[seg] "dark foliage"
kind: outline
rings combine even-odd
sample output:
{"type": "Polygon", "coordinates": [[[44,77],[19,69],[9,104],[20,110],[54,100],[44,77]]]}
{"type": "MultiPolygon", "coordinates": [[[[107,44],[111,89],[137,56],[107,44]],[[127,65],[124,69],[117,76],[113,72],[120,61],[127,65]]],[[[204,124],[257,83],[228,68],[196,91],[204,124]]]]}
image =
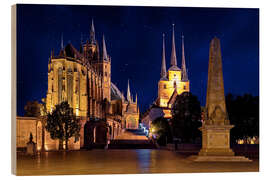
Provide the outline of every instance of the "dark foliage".
{"type": "Polygon", "coordinates": [[[66,149],[68,149],[68,139],[74,136],[77,138],[79,137],[80,125],[79,121],[73,113],[73,109],[69,106],[68,102],[63,102],[55,106],[55,108],[52,113],[48,113],[47,118],[46,126],[45,127],[48,132],[49,132],[52,139],[59,139],[59,149],[63,149],[63,141],[67,142],[66,143],[66,149]]]}
{"type": "Polygon", "coordinates": [[[231,124],[235,125],[235,126],[231,131],[231,136],[232,142],[236,142],[237,139],[245,139],[248,137],[258,136],[259,138],[259,97],[257,96],[253,96],[249,94],[246,94],[242,96],[233,96],[232,94],[228,94],[226,97],[226,102],[227,110],[229,118],[231,124]]]}
{"type": "Polygon", "coordinates": [[[151,128],[154,128],[155,130],[155,132],[154,132],[157,136],[157,143],[160,145],[166,145],[166,143],[172,142],[172,138],[171,129],[167,119],[163,118],[164,117],[160,117],[152,121],[151,128]]]}
{"type": "Polygon", "coordinates": [[[197,97],[188,92],[184,92],[176,97],[176,100],[172,108],[172,118],[171,123],[173,136],[176,138],[180,138],[182,142],[186,143],[193,142],[197,139],[201,137],[201,133],[198,128],[201,127],[201,110],[200,103],[197,98],[197,97]]]}
{"type": "Polygon", "coordinates": [[[39,117],[41,115],[40,108],[41,106],[38,101],[28,101],[24,108],[25,112],[24,116],[29,117],[39,117]]]}

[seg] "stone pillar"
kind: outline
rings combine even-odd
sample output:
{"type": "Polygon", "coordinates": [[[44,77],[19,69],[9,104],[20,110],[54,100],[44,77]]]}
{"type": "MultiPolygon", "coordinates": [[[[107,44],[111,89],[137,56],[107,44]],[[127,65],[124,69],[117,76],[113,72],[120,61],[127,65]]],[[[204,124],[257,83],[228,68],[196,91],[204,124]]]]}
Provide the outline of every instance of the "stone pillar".
{"type": "Polygon", "coordinates": [[[84,146],[84,128],[86,121],[86,119],[81,119],[80,122],[81,126],[80,131],[80,148],[83,148],[84,146]]]}
{"type": "Polygon", "coordinates": [[[202,148],[199,153],[199,156],[195,157],[193,161],[250,161],[246,158],[241,156],[234,156],[234,152],[230,148],[230,129],[234,127],[234,126],[230,124],[227,114],[225,100],[223,79],[222,64],[220,44],[220,40],[216,37],[211,41],[210,48],[208,74],[207,94],[206,101],[205,121],[200,129],[202,132],[202,148]]]}
{"type": "Polygon", "coordinates": [[[233,151],[230,148],[230,129],[233,128],[233,125],[230,125],[226,110],[224,91],[222,64],[220,44],[220,40],[218,38],[214,38],[211,42],[210,47],[209,61],[208,74],[207,95],[206,100],[206,116],[207,116],[203,125],[200,129],[202,132],[202,148],[199,155],[234,155],[233,151]]]}

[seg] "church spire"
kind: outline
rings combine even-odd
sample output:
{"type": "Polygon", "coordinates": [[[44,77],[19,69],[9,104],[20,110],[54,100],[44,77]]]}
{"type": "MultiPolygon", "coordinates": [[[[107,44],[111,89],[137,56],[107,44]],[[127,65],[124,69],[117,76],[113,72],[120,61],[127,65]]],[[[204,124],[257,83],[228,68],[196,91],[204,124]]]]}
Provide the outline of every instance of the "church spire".
{"type": "Polygon", "coordinates": [[[173,23],[172,37],[172,44],[171,59],[171,66],[177,66],[176,50],[175,45],[175,40],[174,29],[174,25],[173,23]]]}
{"type": "Polygon", "coordinates": [[[63,34],[61,34],[61,50],[65,49],[64,48],[63,38],[63,34]]]}
{"type": "Polygon", "coordinates": [[[188,81],[188,76],[186,68],[185,60],[184,47],[184,37],[182,34],[182,81],[188,81]]]}
{"type": "Polygon", "coordinates": [[[90,40],[91,44],[94,44],[96,40],[95,39],[95,33],[94,22],[92,18],[92,23],[90,31],[90,40]]]}
{"type": "Polygon", "coordinates": [[[166,78],[166,73],[167,75],[166,70],[166,66],[165,51],[165,36],[163,33],[163,44],[162,59],[161,74],[161,78],[166,78]]]}
{"type": "Polygon", "coordinates": [[[103,60],[107,60],[108,58],[106,47],[104,34],[103,36],[103,60]]]}
{"type": "Polygon", "coordinates": [[[130,91],[129,80],[128,81],[127,94],[127,98],[128,102],[131,102],[131,95],[130,91]]]}

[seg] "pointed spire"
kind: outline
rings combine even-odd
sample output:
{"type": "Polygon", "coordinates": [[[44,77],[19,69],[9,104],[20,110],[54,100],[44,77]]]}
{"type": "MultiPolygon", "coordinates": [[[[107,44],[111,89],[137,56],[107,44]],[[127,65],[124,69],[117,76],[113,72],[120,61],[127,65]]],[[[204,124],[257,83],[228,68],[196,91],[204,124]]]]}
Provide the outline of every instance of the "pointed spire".
{"type": "Polygon", "coordinates": [[[80,47],[79,52],[82,53],[83,51],[83,46],[82,48],[83,42],[83,36],[81,32],[81,34],[80,47]]]}
{"type": "Polygon", "coordinates": [[[171,59],[171,66],[177,66],[176,50],[175,45],[175,40],[174,29],[174,25],[173,23],[172,37],[172,44],[171,59]]]}
{"type": "Polygon", "coordinates": [[[125,101],[125,99],[123,91],[121,93],[122,101],[125,101]]]}
{"type": "Polygon", "coordinates": [[[127,94],[127,98],[128,102],[131,102],[131,96],[130,92],[129,79],[128,81],[127,94]]]}
{"type": "Polygon", "coordinates": [[[107,60],[108,56],[107,53],[105,40],[105,36],[103,34],[103,60],[107,60]]]}
{"type": "Polygon", "coordinates": [[[61,48],[63,51],[64,47],[63,38],[63,34],[61,34],[61,48]]]}
{"type": "Polygon", "coordinates": [[[163,44],[162,59],[161,74],[161,78],[166,78],[166,73],[167,75],[166,70],[166,66],[165,51],[165,36],[163,33],[163,44]]]}
{"type": "Polygon", "coordinates": [[[95,33],[94,22],[92,18],[92,23],[90,33],[90,40],[91,44],[94,44],[96,42],[95,37],[95,33]]]}
{"type": "Polygon", "coordinates": [[[184,37],[182,34],[182,81],[188,81],[188,76],[186,68],[185,60],[184,47],[184,37]]]}

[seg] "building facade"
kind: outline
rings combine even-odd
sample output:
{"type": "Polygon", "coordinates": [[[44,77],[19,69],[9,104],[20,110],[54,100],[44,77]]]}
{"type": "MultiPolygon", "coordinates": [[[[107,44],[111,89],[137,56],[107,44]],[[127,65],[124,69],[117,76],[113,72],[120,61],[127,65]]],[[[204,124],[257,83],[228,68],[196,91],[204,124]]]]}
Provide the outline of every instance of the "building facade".
{"type": "Polygon", "coordinates": [[[184,38],[182,35],[182,69],[180,69],[177,65],[177,58],[176,54],[175,41],[174,28],[173,26],[172,39],[172,43],[171,60],[170,67],[167,72],[166,66],[165,51],[165,38],[163,34],[163,45],[162,58],[161,73],[161,77],[158,83],[158,96],[156,101],[156,105],[163,109],[165,119],[166,118],[171,118],[171,107],[174,102],[175,98],[175,96],[182,94],[184,92],[190,92],[188,76],[186,68],[185,60],[184,47],[184,38]]]}
{"type": "Polygon", "coordinates": [[[126,127],[126,129],[137,129],[139,126],[139,108],[137,102],[137,93],[136,96],[135,102],[132,95],[130,91],[130,87],[129,82],[128,80],[127,96],[127,100],[124,100],[123,105],[123,109],[122,109],[125,121],[124,127],[126,127]]]}
{"type": "MultiPolygon", "coordinates": [[[[106,143],[109,139],[113,139],[119,135],[123,129],[137,129],[139,118],[139,111],[137,103],[137,95],[135,102],[131,96],[128,82],[127,101],[119,90],[111,81],[111,58],[107,52],[104,34],[103,34],[101,49],[95,35],[95,30],[93,20],[92,22],[89,38],[85,41],[81,41],[79,51],[70,43],[64,47],[63,36],[61,42],[61,50],[57,55],[52,49],[48,64],[48,88],[45,100],[45,111],[49,113],[53,111],[56,105],[64,101],[68,102],[74,113],[80,120],[81,127],[79,141],[71,138],[69,143],[69,149],[78,149],[98,143],[102,144],[106,143]]],[[[58,148],[58,140],[51,140],[49,132],[43,130],[43,140],[40,146],[46,150],[54,150],[58,148]]],[[[29,137],[29,134],[24,134],[26,127],[22,125],[30,121],[23,118],[17,117],[17,121],[24,130],[18,129],[18,137],[24,136],[29,137]]],[[[44,117],[40,116],[37,121],[41,121],[44,117]]],[[[40,126],[40,123],[33,123],[31,119],[32,125],[36,124],[40,126]]],[[[26,143],[22,142],[19,147],[26,143]]]]}
{"type": "Polygon", "coordinates": [[[175,101],[176,97],[184,92],[190,92],[190,84],[186,67],[185,57],[184,50],[184,38],[182,35],[182,63],[181,68],[178,67],[177,62],[177,58],[175,44],[175,37],[174,26],[173,24],[172,35],[172,46],[170,63],[170,67],[167,71],[166,65],[165,42],[165,37],[163,33],[162,61],[161,66],[161,76],[158,82],[158,95],[156,100],[145,113],[142,118],[142,123],[145,128],[149,129],[152,121],[159,117],[163,117],[168,119],[172,118],[171,108],[175,101]]]}

